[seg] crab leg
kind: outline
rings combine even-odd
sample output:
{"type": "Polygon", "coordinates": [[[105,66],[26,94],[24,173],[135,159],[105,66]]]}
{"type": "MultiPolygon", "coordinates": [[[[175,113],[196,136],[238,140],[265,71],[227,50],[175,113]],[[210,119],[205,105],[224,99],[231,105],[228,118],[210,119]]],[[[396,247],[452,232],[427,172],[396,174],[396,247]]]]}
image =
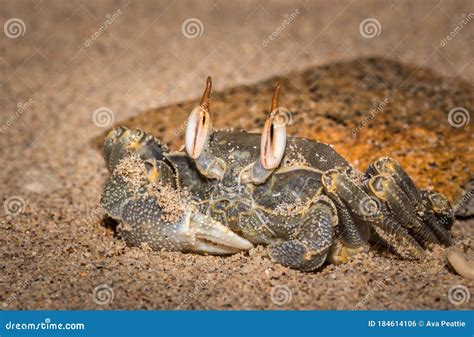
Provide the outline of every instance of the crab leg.
{"type": "Polygon", "coordinates": [[[410,177],[394,159],[385,157],[379,159],[370,165],[367,172],[370,176],[374,176],[380,174],[386,174],[391,176],[404,192],[416,209],[422,209],[422,199],[420,191],[416,187],[413,181],[410,177]]]}
{"type": "MultiPolygon", "coordinates": [[[[417,257],[423,254],[423,250],[415,240],[387,211],[382,202],[368,194],[358,186],[348,177],[346,173],[335,170],[330,170],[324,174],[322,180],[326,190],[330,194],[331,198],[335,203],[338,210],[338,216],[341,218],[343,225],[347,218],[346,211],[356,215],[356,218],[372,224],[375,235],[387,243],[400,255],[404,257],[417,257]]],[[[359,222],[356,222],[360,235],[364,233],[361,229],[359,222]]],[[[369,188],[369,193],[374,193],[369,188]]],[[[374,241],[373,237],[370,241],[374,241]]]]}
{"type": "Polygon", "coordinates": [[[395,182],[401,192],[397,192],[401,197],[406,196],[405,203],[407,198],[410,204],[415,211],[422,224],[426,224],[440,242],[447,246],[452,245],[452,238],[449,232],[449,228],[453,221],[452,211],[448,201],[441,194],[418,190],[413,181],[410,177],[397,161],[391,158],[383,157],[370,164],[366,174],[371,177],[380,174],[390,176],[395,182]]]}
{"type": "Polygon", "coordinates": [[[350,179],[346,173],[333,169],[324,173],[322,177],[322,181],[325,188],[333,200],[341,199],[351,210],[354,213],[361,219],[369,221],[378,213],[378,205],[362,188],[358,186],[350,179]]]}
{"type": "Polygon", "coordinates": [[[432,243],[440,243],[436,237],[431,231],[429,227],[421,222],[418,218],[415,210],[411,205],[410,200],[390,176],[386,175],[378,175],[371,178],[369,182],[369,187],[375,195],[386,203],[388,207],[395,217],[418,241],[422,243],[425,248],[429,247],[432,243]]]}
{"type": "Polygon", "coordinates": [[[333,196],[332,200],[333,200],[338,212],[339,226],[340,229],[337,235],[344,244],[346,246],[350,248],[355,248],[360,247],[364,245],[369,241],[370,235],[370,227],[365,223],[357,222],[351,215],[351,213],[347,207],[343,202],[338,196],[333,196]]]}
{"type": "MultiPolygon", "coordinates": [[[[392,218],[388,216],[375,223],[373,227],[377,237],[384,241],[400,256],[407,259],[414,258],[418,258],[424,255],[424,250],[412,236],[408,232],[408,231],[392,218]]],[[[374,238],[370,241],[377,243],[374,238]]]]}
{"type": "Polygon", "coordinates": [[[422,216],[423,220],[427,223],[438,238],[444,245],[451,246],[453,243],[452,237],[449,230],[454,221],[454,215],[447,199],[443,196],[441,194],[427,191],[422,191],[422,195],[425,200],[425,210],[422,216]]]}
{"type": "Polygon", "coordinates": [[[333,240],[334,233],[333,226],[333,212],[327,205],[320,203],[313,205],[297,228],[286,240],[269,245],[269,254],[272,259],[285,266],[296,269],[303,270],[314,270],[324,263],[333,240]]]}

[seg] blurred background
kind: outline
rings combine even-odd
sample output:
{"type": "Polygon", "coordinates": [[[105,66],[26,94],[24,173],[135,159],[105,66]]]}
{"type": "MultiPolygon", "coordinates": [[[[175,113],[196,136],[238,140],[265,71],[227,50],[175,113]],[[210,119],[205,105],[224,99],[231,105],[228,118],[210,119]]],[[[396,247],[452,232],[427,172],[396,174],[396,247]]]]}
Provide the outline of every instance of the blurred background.
{"type": "MultiPolygon", "coordinates": [[[[173,292],[194,288],[193,270],[212,275],[217,288],[231,278],[242,256],[225,259],[179,254],[144,255],[144,251],[123,249],[109,229],[99,225],[103,213],[98,204],[102,184],[107,174],[100,153],[90,145],[92,139],[102,134],[113,125],[150,109],[195,98],[201,95],[206,76],[212,75],[216,91],[315,66],[373,56],[419,67],[429,67],[445,77],[445,85],[456,77],[470,87],[474,80],[474,3],[470,0],[399,1],[389,0],[367,1],[219,1],[120,1],[0,0],[0,71],[1,77],[0,114],[0,181],[4,206],[0,231],[0,299],[10,307],[25,308],[74,308],[95,307],[89,298],[95,286],[113,279],[117,307],[152,308],[169,307],[173,292]],[[184,272],[178,277],[163,266],[179,266],[184,272]],[[97,111],[111,112],[98,118],[97,111]],[[206,265],[207,261],[214,261],[218,266],[206,265]],[[221,278],[219,268],[228,272],[221,278]],[[144,283],[133,284],[140,277],[144,283]]],[[[257,272],[251,270],[236,281],[239,287],[248,287],[248,293],[235,292],[236,285],[228,284],[217,297],[210,296],[202,307],[264,308],[269,305],[252,291],[258,288],[268,295],[269,282],[285,275],[285,284],[297,283],[300,295],[294,293],[294,307],[339,307],[349,308],[359,300],[357,283],[344,276],[356,290],[350,294],[332,291],[330,284],[338,275],[332,267],[324,274],[302,276],[252,256],[257,272]],[[306,279],[323,288],[308,287],[306,279]]],[[[413,307],[433,308],[437,302],[444,308],[447,301],[435,302],[433,288],[427,287],[413,307]],[[430,300],[423,302],[425,294],[430,300]]],[[[416,274],[409,283],[405,280],[395,283],[409,286],[424,282],[424,276],[416,274]]],[[[406,292],[406,301],[397,305],[408,310],[412,295],[406,292]]],[[[401,299],[401,292],[381,297],[401,299]]],[[[440,293],[445,293],[444,286],[433,281],[440,293]]],[[[397,268],[388,267],[378,272],[382,275],[397,268]]]]}
{"type": "MultiPolygon", "coordinates": [[[[447,77],[458,76],[468,81],[474,81],[474,23],[472,1],[398,1],[390,0],[368,1],[165,1],[53,1],[35,0],[3,1],[0,11],[1,22],[14,18],[19,20],[17,28],[10,22],[11,37],[1,34],[0,64],[2,76],[3,104],[7,110],[32,96],[36,100],[35,109],[44,112],[35,117],[35,133],[52,124],[51,115],[43,113],[53,106],[62,108],[53,114],[55,119],[78,119],[77,125],[86,125],[95,106],[106,105],[116,112],[116,119],[123,119],[144,109],[195,97],[201,93],[203,81],[207,75],[213,75],[216,89],[252,82],[277,74],[285,74],[292,70],[370,55],[431,67],[447,77]]],[[[31,123],[28,117],[21,122],[31,123]]]]}

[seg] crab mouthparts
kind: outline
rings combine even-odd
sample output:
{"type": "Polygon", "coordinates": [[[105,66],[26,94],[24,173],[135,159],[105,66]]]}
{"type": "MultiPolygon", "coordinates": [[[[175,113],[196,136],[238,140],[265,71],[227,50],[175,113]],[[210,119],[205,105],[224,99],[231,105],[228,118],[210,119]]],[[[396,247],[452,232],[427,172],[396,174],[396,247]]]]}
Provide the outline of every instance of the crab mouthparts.
{"type": "Polygon", "coordinates": [[[208,216],[197,212],[191,212],[189,216],[184,223],[181,232],[186,238],[190,246],[189,249],[196,252],[220,255],[233,254],[242,250],[249,250],[253,247],[252,243],[238,235],[222,224],[208,216]]]}

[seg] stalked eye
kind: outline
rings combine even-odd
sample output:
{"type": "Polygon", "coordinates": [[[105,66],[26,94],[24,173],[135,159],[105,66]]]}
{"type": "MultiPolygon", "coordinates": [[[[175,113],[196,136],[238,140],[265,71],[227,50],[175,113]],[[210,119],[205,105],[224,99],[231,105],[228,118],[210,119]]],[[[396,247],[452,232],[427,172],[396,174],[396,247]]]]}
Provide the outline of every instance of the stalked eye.
{"type": "Polygon", "coordinates": [[[268,118],[264,126],[261,142],[261,156],[262,166],[266,169],[273,169],[277,167],[280,163],[284,154],[286,146],[286,123],[278,123],[272,115],[270,118],[268,118]]]}
{"type": "Polygon", "coordinates": [[[208,112],[201,107],[196,107],[191,113],[188,120],[187,125],[185,139],[185,144],[187,152],[190,157],[194,159],[198,158],[205,146],[209,135],[210,127],[211,120],[208,112]]]}
{"type": "Polygon", "coordinates": [[[278,84],[275,89],[274,95],[272,101],[270,117],[266,121],[262,132],[261,145],[261,152],[260,156],[262,167],[268,170],[276,168],[280,163],[284,154],[286,146],[286,121],[280,117],[278,109],[279,105],[279,100],[280,84],[278,84]]]}
{"type": "Polygon", "coordinates": [[[185,144],[186,150],[189,156],[194,159],[199,157],[205,147],[211,131],[212,127],[209,110],[209,98],[212,86],[212,82],[210,77],[208,76],[206,88],[202,97],[201,104],[192,111],[188,119],[185,137],[185,144]]]}

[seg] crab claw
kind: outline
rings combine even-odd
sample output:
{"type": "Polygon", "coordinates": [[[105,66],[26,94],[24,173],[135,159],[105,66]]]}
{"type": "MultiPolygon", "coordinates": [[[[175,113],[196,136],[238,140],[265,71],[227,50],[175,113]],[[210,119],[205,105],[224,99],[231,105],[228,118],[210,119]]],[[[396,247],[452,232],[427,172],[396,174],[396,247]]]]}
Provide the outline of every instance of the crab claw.
{"type": "Polygon", "coordinates": [[[232,254],[242,250],[249,250],[253,247],[252,243],[241,237],[219,222],[211,218],[198,212],[192,212],[188,218],[183,222],[178,234],[188,242],[190,250],[197,252],[221,255],[232,254]]]}
{"type": "Polygon", "coordinates": [[[207,79],[206,90],[205,88],[200,105],[193,109],[188,119],[185,137],[185,144],[186,150],[189,156],[194,159],[197,159],[203,151],[208,141],[212,128],[212,126],[209,109],[209,99],[212,86],[212,80],[210,76],[207,79]]]}
{"type": "Polygon", "coordinates": [[[120,235],[129,245],[138,246],[145,244],[153,250],[158,251],[163,249],[171,251],[194,252],[214,254],[231,254],[243,250],[248,250],[253,247],[251,243],[232,231],[221,223],[204,214],[199,211],[199,205],[186,193],[176,187],[175,177],[170,167],[166,163],[155,158],[145,161],[135,153],[122,159],[105,184],[101,198],[101,205],[111,217],[119,222],[118,231],[120,235]],[[134,169],[136,174],[130,175],[130,168],[134,169]]]}

